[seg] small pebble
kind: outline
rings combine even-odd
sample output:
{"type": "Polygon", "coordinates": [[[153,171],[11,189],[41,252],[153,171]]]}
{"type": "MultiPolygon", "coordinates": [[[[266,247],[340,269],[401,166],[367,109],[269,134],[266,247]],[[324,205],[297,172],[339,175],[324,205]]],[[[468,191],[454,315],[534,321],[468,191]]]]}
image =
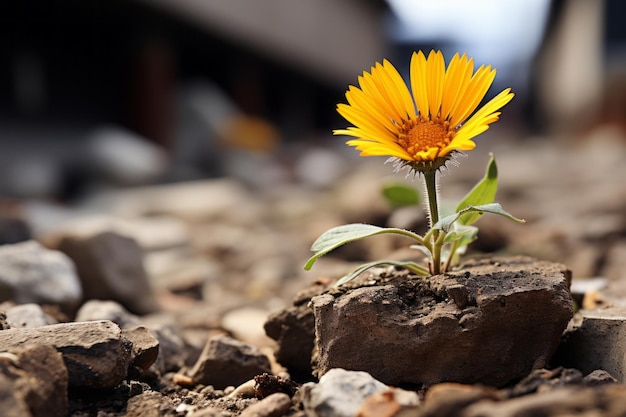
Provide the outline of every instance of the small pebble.
{"type": "Polygon", "coordinates": [[[255,388],[256,380],[252,379],[240,385],[227,395],[230,398],[255,398],[255,388]]]}
{"type": "Polygon", "coordinates": [[[175,375],[174,373],[172,380],[175,384],[183,386],[191,386],[193,385],[193,381],[191,377],[181,374],[176,373],[175,375]]]}
{"type": "Polygon", "coordinates": [[[246,408],[240,415],[240,417],[281,417],[288,411],[291,405],[291,399],[287,394],[281,393],[275,393],[246,408]]]}

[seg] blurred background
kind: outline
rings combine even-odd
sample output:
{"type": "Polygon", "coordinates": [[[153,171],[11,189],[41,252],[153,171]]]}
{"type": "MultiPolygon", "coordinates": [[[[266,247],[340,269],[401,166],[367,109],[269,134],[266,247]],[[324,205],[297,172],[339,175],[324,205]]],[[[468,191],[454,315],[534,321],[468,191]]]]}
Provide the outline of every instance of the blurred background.
{"type": "MultiPolygon", "coordinates": [[[[448,60],[457,50],[475,57],[477,65],[490,63],[499,70],[491,95],[510,85],[517,95],[499,126],[508,125],[516,138],[547,132],[577,132],[600,122],[624,125],[626,65],[626,35],[620,20],[625,8],[619,0],[517,0],[504,3],[492,0],[458,0],[318,1],[314,2],[229,0],[225,1],[175,0],[46,1],[10,1],[3,7],[0,46],[0,193],[7,196],[73,199],[106,180],[122,185],[227,175],[239,170],[236,158],[224,157],[224,153],[247,152],[260,155],[282,156],[288,167],[303,146],[332,146],[328,132],[345,124],[335,112],[335,104],[343,100],[344,89],[375,62],[387,57],[406,73],[412,50],[442,49],[448,60]]],[[[257,171],[250,180],[273,183],[289,173],[267,172],[267,179],[257,171]]]]}
{"type": "MultiPolygon", "coordinates": [[[[182,258],[204,255],[203,267],[187,274],[205,279],[217,266],[206,264],[208,252],[218,264],[237,242],[250,237],[251,224],[262,222],[274,231],[294,230],[290,238],[272,238],[257,229],[258,245],[275,249],[258,257],[266,262],[260,267],[237,266],[260,293],[282,286],[282,277],[299,274],[311,241],[326,228],[348,220],[411,226],[420,220],[392,216],[365,186],[392,170],[377,158],[361,159],[330,132],[347,124],[334,111],[350,83],[377,61],[388,58],[406,75],[412,50],[440,48],[448,61],[456,51],[475,57],[476,64],[491,64],[499,71],[488,98],[511,86],[517,97],[503,111],[501,121],[477,140],[478,151],[462,163],[460,174],[446,176],[452,199],[482,174],[488,151],[496,149],[500,159],[503,204],[512,212],[529,220],[526,229],[487,228],[485,250],[507,249],[576,264],[580,276],[623,275],[626,228],[624,149],[626,130],[626,3],[619,0],[327,0],[305,1],[281,0],[25,0],[4,2],[0,16],[0,239],[7,244],[35,237],[42,239],[71,222],[96,213],[121,218],[145,219],[167,214],[134,236],[149,249],[191,247],[182,258]],[[252,209],[261,200],[269,205],[261,214],[252,209]],[[334,195],[341,203],[330,204],[321,192],[334,195]],[[225,212],[236,225],[226,229],[225,212]],[[140,234],[162,230],[159,236],[140,234]]],[[[149,273],[164,274],[166,256],[149,264],[149,273]]],[[[367,255],[343,254],[356,260],[367,255]]]]}

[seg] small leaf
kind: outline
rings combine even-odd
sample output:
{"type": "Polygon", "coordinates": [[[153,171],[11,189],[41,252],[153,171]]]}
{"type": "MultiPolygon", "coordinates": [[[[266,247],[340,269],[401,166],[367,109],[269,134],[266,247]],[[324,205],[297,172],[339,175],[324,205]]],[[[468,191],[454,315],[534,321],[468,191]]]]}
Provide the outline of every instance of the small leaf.
{"type": "MultiPolygon", "coordinates": [[[[489,204],[494,202],[498,184],[497,179],[497,167],[494,155],[490,153],[490,159],[488,163],[485,175],[464,198],[459,204],[456,209],[456,212],[459,212],[467,207],[489,204]]],[[[459,224],[464,225],[470,225],[476,222],[481,217],[482,213],[473,211],[463,214],[458,220],[459,224]]]]}
{"type": "Polygon", "coordinates": [[[504,211],[499,203],[490,203],[492,204],[487,204],[475,206],[469,206],[452,215],[440,219],[432,228],[442,230],[447,233],[448,233],[453,225],[463,214],[475,212],[482,214],[485,212],[501,215],[519,223],[524,223],[525,220],[516,218],[508,212],[504,211]]]}
{"type": "Polygon", "coordinates": [[[424,242],[422,237],[414,233],[407,230],[395,228],[384,228],[372,225],[356,223],[356,224],[343,225],[330,229],[321,235],[311,246],[311,250],[316,254],[310,258],[305,265],[306,270],[310,269],[317,259],[329,252],[349,242],[361,239],[367,237],[385,233],[400,234],[412,238],[420,243],[424,242]]]}
{"type": "Polygon", "coordinates": [[[401,182],[391,182],[383,185],[382,192],[383,195],[392,207],[399,207],[419,204],[420,200],[420,195],[416,188],[401,182]]]}
{"type": "Polygon", "coordinates": [[[478,235],[478,228],[474,226],[461,226],[464,227],[473,228],[473,234],[472,232],[465,234],[463,234],[461,239],[456,243],[457,245],[457,253],[465,253],[465,251],[468,245],[477,239],[478,235]]]}
{"type": "Polygon", "coordinates": [[[413,262],[407,261],[388,261],[376,261],[364,264],[359,267],[350,273],[342,277],[334,286],[339,286],[348,282],[352,280],[365,271],[372,268],[377,266],[388,265],[396,267],[403,267],[419,275],[427,276],[431,273],[423,267],[413,262]]]}
{"type": "Polygon", "coordinates": [[[430,250],[426,247],[422,245],[410,245],[409,248],[418,250],[428,257],[432,257],[432,254],[430,250]]]}
{"type": "Polygon", "coordinates": [[[444,239],[444,243],[448,243],[457,241],[461,241],[456,245],[468,244],[475,240],[478,232],[478,228],[474,226],[469,226],[459,225],[458,222],[454,224],[454,229],[447,233],[444,239]]]}

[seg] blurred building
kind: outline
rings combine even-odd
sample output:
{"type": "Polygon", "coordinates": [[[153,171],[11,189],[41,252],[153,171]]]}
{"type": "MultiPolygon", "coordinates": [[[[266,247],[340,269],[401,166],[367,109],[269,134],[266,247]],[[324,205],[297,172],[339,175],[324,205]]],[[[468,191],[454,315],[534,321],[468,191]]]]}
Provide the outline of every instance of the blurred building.
{"type": "Polygon", "coordinates": [[[315,118],[317,106],[321,101],[334,103],[338,90],[365,66],[385,54],[385,42],[379,18],[383,2],[335,1],[298,2],[279,0],[256,1],[244,0],[200,1],[196,0],[94,0],[90,1],[70,0],[47,1],[26,0],[3,4],[2,23],[0,81],[0,116],[3,121],[53,120],[87,124],[104,121],[124,124],[160,141],[166,141],[167,131],[171,130],[171,102],[181,84],[194,79],[208,79],[220,86],[245,110],[263,115],[289,110],[297,105],[310,107],[301,112],[315,118]]]}
{"type": "Polygon", "coordinates": [[[448,59],[456,51],[467,52],[480,63],[491,63],[499,70],[495,88],[512,86],[518,95],[503,122],[515,121],[528,129],[571,126],[590,115],[624,123],[626,42],[621,18],[624,6],[620,0],[480,0],[469,2],[465,0],[327,0],[305,1],[279,0],[22,0],[4,2],[0,21],[0,195],[72,194],[94,175],[94,166],[109,164],[130,182],[156,178],[164,158],[199,168],[200,173],[218,174],[219,140],[228,140],[232,146],[268,150],[278,142],[298,143],[344,124],[334,111],[348,84],[355,84],[357,75],[385,57],[391,58],[402,71],[406,71],[411,50],[442,48],[448,59]]]}
{"type": "MultiPolygon", "coordinates": [[[[104,126],[126,129],[132,134],[148,139],[172,154],[179,152],[178,137],[194,130],[198,136],[195,141],[210,141],[211,126],[180,126],[191,118],[186,100],[197,100],[196,88],[212,106],[230,106],[228,110],[214,111],[217,118],[235,109],[243,114],[260,118],[277,127],[288,141],[336,125],[335,105],[342,97],[345,86],[363,69],[386,54],[387,45],[379,16],[386,8],[384,1],[322,0],[313,2],[234,0],[54,0],[48,1],[24,0],[5,2],[0,17],[0,127],[0,166],[12,171],[0,178],[28,175],[39,178],[41,187],[52,186],[52,171],[46,172],[46,162],[53,154],[65,160],[75,158],[92,131],[104,126]],[[14,168],[16,158],[24,162],[14,168]],[[38,151],[42,156],[31,156],[38,151]]],[[[7,189],[0,179],[0,194],[7,189]]],[[[198,153],[196,148],[182,153],[198,153]]]]}

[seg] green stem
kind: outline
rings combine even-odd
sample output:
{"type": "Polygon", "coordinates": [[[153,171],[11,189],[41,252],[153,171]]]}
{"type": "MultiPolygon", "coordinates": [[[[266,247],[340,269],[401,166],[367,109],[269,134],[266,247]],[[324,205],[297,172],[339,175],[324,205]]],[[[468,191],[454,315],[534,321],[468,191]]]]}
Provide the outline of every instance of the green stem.
{"type": "Polygon", "coordinates": [[[436,170],[429,170],[424,172],[424,179],[426,188],[429,207],[429,216],[430,222],[429,226],[431,227],[439,221],[439,215],[437,198],[436,175],[436,170]]]}
{"type": "Polygon", "coordinates": [[[448,271],[451,265],[452,265],[453,259],[456,255],[456,252],[458,248],[458,241],[454,241],[451,247],[449,256],[447,260],[444,265],[443,270],[444,273],[448,271]]]}
{"type": "MultiPolygon", "coordinates": [[[[431,229],[439,220],[439,211],[437,197],[436,175],[437,171],[435,170],[428,170],[423,172],[425,185],[427,193],[428,204],[430,225],[431,229]]],[[[439,243],[439,230],[434,230],[432,237],[433,244],[432,257],[432,273],[436,275],[441,272],[441,247],[442,243],[439,243]]]]}

